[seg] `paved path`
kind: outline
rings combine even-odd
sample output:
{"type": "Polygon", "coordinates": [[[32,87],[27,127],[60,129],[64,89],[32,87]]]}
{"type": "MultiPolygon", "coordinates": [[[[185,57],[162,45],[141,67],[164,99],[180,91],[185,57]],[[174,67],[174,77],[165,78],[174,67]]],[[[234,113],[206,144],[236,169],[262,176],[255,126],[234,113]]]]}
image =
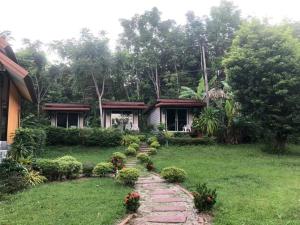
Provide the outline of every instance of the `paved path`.
{"type": "MultiPolygon", "coordinates": [[[[176,225],[180,224],[195,225],[209,225],[209,222],[206,221],[207,216],[200,217],[194,208],[193,199],[188,194],[184,192],[182,188],[175,184],[168,183],[157,175],[148,172],[145,176],[140,177],[136,184],[135,189],[141,196],[141,205],[138,211],[137,216],[129,221],[128,224],[133,225],[176,225]]],[[[130,161],[126,164],[131,167],[138,161],[130,161]]],[[[147,146],[143,145],[141,147],[142,152],[147,151],[147,146]]]]}

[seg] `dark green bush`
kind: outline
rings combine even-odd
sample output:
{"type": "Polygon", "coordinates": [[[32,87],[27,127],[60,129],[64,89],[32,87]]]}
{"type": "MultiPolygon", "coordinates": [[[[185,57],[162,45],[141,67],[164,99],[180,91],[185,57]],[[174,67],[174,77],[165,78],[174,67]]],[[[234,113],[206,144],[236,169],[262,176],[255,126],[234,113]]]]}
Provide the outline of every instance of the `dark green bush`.
{"type": "Polygon", "coordinates": [[[128,147],[134,148],[136,151],[139,149],[140,145],[136,143],[131,143],[128,147]]]}
{"type": "Polygon", "coordinates": [[[18,191],[25,189],[28,185],[28,184],[25,178],[27,171],[25,167],[15,161],[11,159],[3,159],[1,163],[0,164],[0,193],[4,194],[8,194],[15,193],[18,191]]]}
{"type": "Polygon", "coordinates": [[[183,169],[178,168],[174,166],[170,167],[167,167],[162,170],[161,175],[161,176],[169,182],[173,183],[178,182],[183,182],[186,178],[187,174],[186,173],[183,169]]]}
{"type": "Polygon", "coordinates": [[[98,163],[93,170],[93,174],[94,174],[101,177],[107,176],[109,174],[114,172],[114,165],[112,163],[108,162],[101,162],[103,163],[98,163]]]}
{"type": "Polygon", "coordinates": [[[158,141],[153,141],[150,145],[151,148],[156,148],[156,149],[160,147],[160,145],[158,141]]]}
{"type": "Polygon", "coordinates": [[[124,169],[120,170],[116,178],[118,182],[125,184],[123,185],[133,186],[138,179],[139,175],[139,170],[135,168],[122,168],[124,169]]]}
{"type": "Polygon", "coordinates": [[[77,160],[77,159],[71,156],[65,156],[58,158],[54,161],[56,161],[59,163],[62,175],[64,178],[68,179],[72,179],[78,177],[82,170],[82,163],[78,161],[77,160]]]}
{"type": "Polygon", "coordinates": [[[193,192],[195,206],[199,212],[201,212],[211,210],[216,202],[217,195],[216,190],[217,189],[209,189],[205,183],[203,184],[198,184],[195,192],[193,192]]]}
{"type": "Polygon", "coordinates": [[[155,148],[150,148],[149,153],[151,155],[156,155],[157,153],[157,149],[155,148]]]}
{"type": "Polygon", "coordinates": [[[88,177],[92,176],[94,167],[95,167],[95,163],[91,162],[84,162],[83,165],[82,172],[84,176],[88,177]]]}
{"type": "Polygon", "coordinates": [[[14,160],[18,160],[22,158],[27,158],[31,156],[35,156],[43,151],[45,146],[46,140],[46,133],[44,130],[40,129],[18,128],[20,129],[17,129],[15,134],[14,141],[9,152],[9,154],[14,160]]]}
{"type": "Polygon", "coordinates": [[[130,146],[128,145],[135,143],[139,145],[140,143],[140,141],[139,136],[135,135],[131,135],[125,134],[127,135],[123,135],[122,139],[121,143],[122,141],[122,145],[126,146],[130,146]]]}
{"type": "Polygon", "coordinates": [[[214,139],[208,137],[196,138],[177,138],[173,137],[168,140],[170,145],[204,145],[215,144],[214,139]]]}
{"type": "Polygon", "coordinates": [[[47,144],[52,145],[76,145],[95,146],[112,147],[121,145],[122,135],[119,130],[115,129],[88,128],[82,129],[70,129],[55,127],[49,127],[46,129],[47,137],[47,144]]]}

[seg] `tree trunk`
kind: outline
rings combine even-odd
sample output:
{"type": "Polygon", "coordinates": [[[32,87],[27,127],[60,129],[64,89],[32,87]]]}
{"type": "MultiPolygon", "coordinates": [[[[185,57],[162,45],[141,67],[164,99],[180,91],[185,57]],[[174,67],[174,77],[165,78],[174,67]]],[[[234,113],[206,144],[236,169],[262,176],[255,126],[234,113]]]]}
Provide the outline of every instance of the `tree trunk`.
{"type": "Polygon", "coordinates": [[[100,114],[100,124],[101,122],[100,126],[103,127],[104,123],[103,113],[102,104],[102,99],[104,92],[105,83],[105,79],[103,79],[102,86],[101,94],[97,83],[97,82],[93,73],[91,73],[96,92],[98,98],[98,102],[100,114]]]}
{"type": "Polygon", "coordinates": [[[160,82],[159,78],[157,65],[156,64],[155,71],[155,75],[156,85],[156,89],[157,99],[161,98],[160,97],[160,82]]]}
{"type": "Polygon", "coordinates": [[[206,100],[207,107],[209,107],[209,98],[208,91],[209,93],[208,79],[207,72],[206,63],[206,59],[204,46],[202,46],[202,52],[203,66],[204,76],[205,84],[206,100]]]}

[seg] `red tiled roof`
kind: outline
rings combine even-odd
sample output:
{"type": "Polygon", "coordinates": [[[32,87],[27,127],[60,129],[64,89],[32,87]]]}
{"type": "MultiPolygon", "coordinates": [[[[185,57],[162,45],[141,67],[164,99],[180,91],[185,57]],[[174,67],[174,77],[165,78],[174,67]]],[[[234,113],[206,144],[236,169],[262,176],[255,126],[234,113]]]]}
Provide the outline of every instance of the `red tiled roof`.
{"type": "Polygon", "coordinates": [[[155,103],[155,107],[168,106],[174,106],[191,107],[198,107],[205,106],[205,103],[201,101],[197,100],[183,99],[158,99],[156,105],[155,103]]]}
{"type": "Polygon", "coordinates": [[[44,103],[43,110],[46,111],[68,111],[85,112],[90,111],[91,107],[90,105],[86,104],[68,103],[67,104],[63,103],[46,103],[45,105],[44,103]]]}
{"type": "Polygon", "coordinates": [[[114,101],[110,101],[108,102],[103,102],[102,106],[104,110],[105,109],[146,109],[147,107],[147,105],[143,102],[130,102],[114,101]]]}

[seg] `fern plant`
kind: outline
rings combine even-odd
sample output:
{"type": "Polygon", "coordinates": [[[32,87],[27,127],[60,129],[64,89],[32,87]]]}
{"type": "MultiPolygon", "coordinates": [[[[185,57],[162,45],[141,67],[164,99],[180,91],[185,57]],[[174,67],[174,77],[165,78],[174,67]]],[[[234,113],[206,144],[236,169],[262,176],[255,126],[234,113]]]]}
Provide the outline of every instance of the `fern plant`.
{"type": "Polygon", "coordinates": [[[216,132],[218,129],[219,125],[218,110],[212,107],[206,107],[201,114],[199,118],[195,118],[193,122],[193,126],[194,128],[203,132],[209,136],[213,136],[216,132]]]}

